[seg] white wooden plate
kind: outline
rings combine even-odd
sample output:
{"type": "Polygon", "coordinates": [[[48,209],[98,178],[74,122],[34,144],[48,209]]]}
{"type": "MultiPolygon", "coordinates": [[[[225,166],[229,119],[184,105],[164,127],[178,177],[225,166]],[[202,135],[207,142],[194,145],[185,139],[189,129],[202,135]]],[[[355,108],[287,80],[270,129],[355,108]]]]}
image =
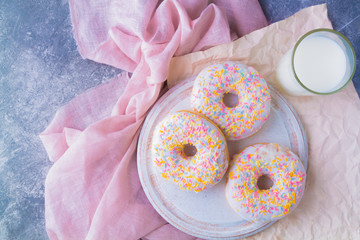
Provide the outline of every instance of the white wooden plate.
{"type": "MultiPolygon", "coordinates": [[[[243,219],[231,209],[226,200],[224,191],[226,178],[225,176],[220,183],[211,188],[198,193],[190,192],[179,189],[174,183],[166,180],[157,174],[153,168],[151,148],[152,142],[152,137],[155,126],[169,113],[187,109],[191,111],[190,98],[194,77],[192,77],[183,82],[171,89],[164,95],[159,100],[150,111],[142,127],[139,139],[137,153],[137,163],[140,180],[144,190],[149,200],[158,213],[171,224],[182,231],[194,236],[207,239],[236,239],[254,234],[270,226],[274,222],[266,223],[252,223],[243,219]]],[[[258,133],[246,139],[235,141],[228,141],[230,157],[239,152],[246,147],[255,143],[274,142],[288,146],[290,149],[300,157],[307,170],[308,154],[306,136],[299,118],[295,111],[285,99],[275,89],[270,86],[272,100],[270,116],[258,133]]]]}

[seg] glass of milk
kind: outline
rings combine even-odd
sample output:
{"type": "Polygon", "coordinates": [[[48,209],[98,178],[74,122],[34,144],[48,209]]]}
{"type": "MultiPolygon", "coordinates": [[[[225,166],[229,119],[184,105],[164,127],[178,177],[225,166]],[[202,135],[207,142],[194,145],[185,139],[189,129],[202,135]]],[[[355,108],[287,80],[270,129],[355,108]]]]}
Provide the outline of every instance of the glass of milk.
{"type": "Polygon", "coordinates": [[[300,38],[292,49],[291,49],[283,56],[278,65],[276,71],[276,80],[279,86],[287,93],[295,96],[331,94],[339,91],[345,87],[351,80],[355,71],[356,61],[355,52],[351,44],[347,38],[340,33],[331,29],[317,29],[307,33],[300,38]]]}

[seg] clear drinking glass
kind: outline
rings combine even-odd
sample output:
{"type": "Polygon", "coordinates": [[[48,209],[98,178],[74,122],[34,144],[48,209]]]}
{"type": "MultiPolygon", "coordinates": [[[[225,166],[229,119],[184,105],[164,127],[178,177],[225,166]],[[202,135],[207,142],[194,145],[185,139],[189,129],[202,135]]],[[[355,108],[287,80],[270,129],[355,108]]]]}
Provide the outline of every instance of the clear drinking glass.
{"type": "Polygon", "coordinates": [[[286,93],[297,96],[312,95],[321,95],[332,94],[341,90],[350,82],[355,72],[356,60],[354,48],[346,37],[335,30],[322,28],[313,30],[305,34],[296,42],[295,46],[291,49],[283,56],[278,65],[276,71],[276,80],[278,84],[286,93]]]}

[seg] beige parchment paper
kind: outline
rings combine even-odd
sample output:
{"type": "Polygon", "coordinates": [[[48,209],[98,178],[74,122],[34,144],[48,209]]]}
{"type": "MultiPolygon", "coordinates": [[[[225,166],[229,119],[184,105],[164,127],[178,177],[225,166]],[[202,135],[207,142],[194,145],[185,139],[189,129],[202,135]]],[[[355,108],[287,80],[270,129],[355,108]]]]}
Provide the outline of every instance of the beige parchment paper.
{"type": "MultiPolygon", "coordinates": [[[[308,138],[309,154],[309,162],[306,189],[303,199],[295,210],[288,216],[261,232],[247,239],[360,239],[360,101],[352,82],[339,93],[327,96],[295,97],[289,96],[284,93],[285,98],[290,102],[300,116],[308,138]]],[[[206,65],[219,60],[235,60],[240,61],[257,69],[266,80],[276,88],[275,69],[282,55],[293,46],[298,38],[310,30],[318,28],[333,28],[327,14],[327,8],[325,4],[321,4],[304,9],[284,20],[273,24],[249,34],[228,44],[220,45],[207,50],[173,58],[170,64],[170,74],[168,78],[168,87],[170,88],[184,79],[198,74],[206,65]]]]}

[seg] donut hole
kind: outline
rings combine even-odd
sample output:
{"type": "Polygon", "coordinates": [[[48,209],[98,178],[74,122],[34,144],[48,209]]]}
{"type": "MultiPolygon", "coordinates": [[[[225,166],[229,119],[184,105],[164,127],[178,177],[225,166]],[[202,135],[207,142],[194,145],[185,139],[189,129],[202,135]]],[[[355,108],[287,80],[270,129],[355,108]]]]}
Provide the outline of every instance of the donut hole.
{"type": "Polygon", "coordinates": [[[197,148],[193,145],[189,143],[190,144],[185,144],[183,147],[183,155],[186,157],[191,157],[195,156],[197,152],[197,148]]]}
{"type": "Polygon", "coordinates": [[[228,108],[233,108],[237,106],[239,103],[239,99],[238,95],[234,92],[226,92],[223,96],[222,100],[225,106],[230,107],[228,108]]]}
{"type": "Polygon", "coordinates": [[[257,187],[261,190],[267,190],[271,188],[274,184],[271,178],[267,175],[262,175],[258,178],[257,183],[257,187]]]}

